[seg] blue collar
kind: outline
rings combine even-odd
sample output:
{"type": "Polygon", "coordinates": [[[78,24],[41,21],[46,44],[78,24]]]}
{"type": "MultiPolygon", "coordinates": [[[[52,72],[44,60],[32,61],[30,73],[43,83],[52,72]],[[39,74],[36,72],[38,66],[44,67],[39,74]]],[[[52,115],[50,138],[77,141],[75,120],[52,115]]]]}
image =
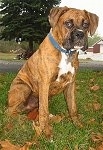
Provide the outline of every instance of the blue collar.
{"type": "Polygon", "coordinates": [[[68,55],[72,55],[75,51],[63,49],[58,43],[57,41],[56,43],[56,41],[50,32],[48,33],[48,37],[53,46],[61,52],[65,53],[66,55],[70,54],[68,55]]]}

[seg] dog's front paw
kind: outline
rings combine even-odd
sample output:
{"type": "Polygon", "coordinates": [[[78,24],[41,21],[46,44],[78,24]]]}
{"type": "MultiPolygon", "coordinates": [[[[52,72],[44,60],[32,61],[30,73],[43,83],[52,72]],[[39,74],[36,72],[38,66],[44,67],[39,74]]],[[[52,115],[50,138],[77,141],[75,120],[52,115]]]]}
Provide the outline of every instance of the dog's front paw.
{"type": "Polygon", "coordinates": [[[50,139],[52,137],[53,137],[52,131],[52,127],[50,125],[46,125],[43,130],[42,128],[41,128],[38,121],[37,122],[33,122],[33,127],[36,132],[37,137],[39,137],[43,132],[47,138],[50,139]]]}
{"type": "Polygon", "coordinates": [[[33,127],[36,132],[36,135],[39,137],[42,133],[42,129],[41,129],[39,124],[38,121],[36,122],[33,121],[33,127]]]}
{"type": "Polygon", "coordinates": [[[50,139],[53,137],[52,126],[48,125],[44,128],[44,133],[47,138],[50,139]]]}

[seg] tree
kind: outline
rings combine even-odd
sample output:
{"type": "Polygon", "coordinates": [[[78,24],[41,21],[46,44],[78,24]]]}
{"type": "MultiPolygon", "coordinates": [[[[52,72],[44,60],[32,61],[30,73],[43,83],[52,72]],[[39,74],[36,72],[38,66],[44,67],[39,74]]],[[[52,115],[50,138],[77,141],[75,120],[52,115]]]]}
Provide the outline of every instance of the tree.
{"type": "Polygon", "coordinates": [[[32,51],[33,51],[33,41],[34,41],[39,44],[43,39],[49,31],[50,27],[48,21],[48,15],[52,7],[58,5],[60,2],[60,0],[1,0],[0,13],[1,15],[2,13],[2,17],[0,20],[0,26],[4,26],[3,30],[1,32],[1,39],[7,40],[11,40],[15,38],[20,38],[25,41],[28,41],[29,43],[29,50],[32,51]]]}
{"type": "Polygon", "coordinates": [[[97,34],[96,33],[93,37],[89,37],[88,40],[88,45],[91,46],[101,39],[101,37],[97,34]]]}

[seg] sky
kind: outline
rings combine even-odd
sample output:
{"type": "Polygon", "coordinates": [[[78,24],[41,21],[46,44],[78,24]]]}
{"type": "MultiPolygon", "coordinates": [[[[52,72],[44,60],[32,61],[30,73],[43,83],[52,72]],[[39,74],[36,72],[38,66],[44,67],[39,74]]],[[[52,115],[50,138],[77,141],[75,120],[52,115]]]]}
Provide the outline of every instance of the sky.
{"type": "Polygon", "coordinates": [[[84,10],[84,9],[92,13],[95,13],[99,18],[99,23],[96,33],[98,33],[102,38],[103,36],[103,1],[101,0],[61,0],[61,4],[60,5],[61,7],[64,6],[75,8],[84,10]]]}

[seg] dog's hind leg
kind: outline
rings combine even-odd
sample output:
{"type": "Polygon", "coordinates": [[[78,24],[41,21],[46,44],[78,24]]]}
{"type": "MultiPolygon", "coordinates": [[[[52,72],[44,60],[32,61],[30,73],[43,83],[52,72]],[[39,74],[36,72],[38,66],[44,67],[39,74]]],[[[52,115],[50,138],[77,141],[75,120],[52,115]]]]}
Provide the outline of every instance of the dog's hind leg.
{"type": "Polygon", "coordinates": [[[7,113],[10,115],[20,112],[20,110],[18,109],[21,103],[25,102],[29,95],[30,95],[31,91],[30,87],[20,79],[16,78],[16,80],[15,78],[10,88],[8,95],[8,108],[7,113]]]}

